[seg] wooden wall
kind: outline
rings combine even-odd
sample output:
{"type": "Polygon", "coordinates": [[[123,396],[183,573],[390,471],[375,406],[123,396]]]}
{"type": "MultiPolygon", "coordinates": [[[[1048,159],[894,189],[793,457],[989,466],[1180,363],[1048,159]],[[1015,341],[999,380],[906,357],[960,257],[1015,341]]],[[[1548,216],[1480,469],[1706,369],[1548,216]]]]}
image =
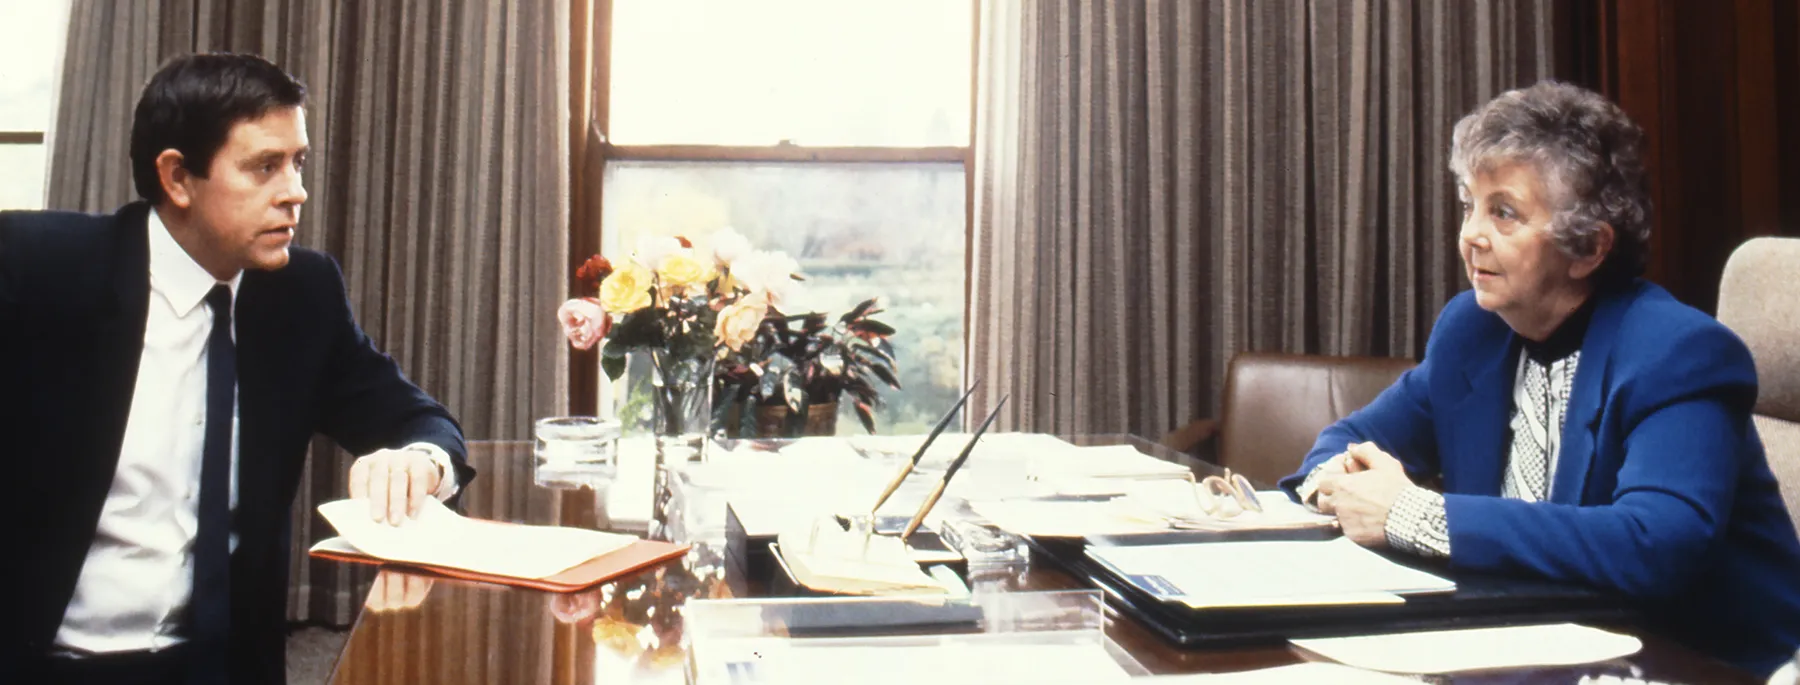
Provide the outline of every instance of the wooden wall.
{"type": "Polygon", "coordinates": [[[1565,61],[1565,79],[1598,90],[1618,102],[1646,131],[1656,220],[1648,276],[1686,302],[1710,312],[1715,310],[1719,278],[1730,252],[1746,239],[1766,235],[1800,236],[1800,22],[1800,0],[1575,0],[1563,17],[1572,58],[1565,61]]]}

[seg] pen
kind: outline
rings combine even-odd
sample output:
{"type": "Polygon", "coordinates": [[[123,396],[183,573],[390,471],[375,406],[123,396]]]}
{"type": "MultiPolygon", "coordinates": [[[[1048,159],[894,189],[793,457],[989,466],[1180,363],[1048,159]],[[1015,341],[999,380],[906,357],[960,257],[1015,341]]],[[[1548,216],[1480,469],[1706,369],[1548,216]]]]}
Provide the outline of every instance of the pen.
{"type": "Polygon", "coordinates": [[[981,384],[978,379],[940,420],[908,462],[904,463],[899,471],[886,487],[870,510],[871,517],[898,488],[904,480],[916,467],[931,444],[952,420],[957,413],[964,405],[972,393],[981,384]]]}
{"type": "Polygon", "coordinates": [[[975,432],[960,454],[949,466],[933,490],[923,503],[921,507],[905,528],[900,537],[903,541],[913,534],[944,493],[950,480],[968,458],[979,439],[992,423],[1009,398],[1009,394],[1003,397],[975,432]]]}

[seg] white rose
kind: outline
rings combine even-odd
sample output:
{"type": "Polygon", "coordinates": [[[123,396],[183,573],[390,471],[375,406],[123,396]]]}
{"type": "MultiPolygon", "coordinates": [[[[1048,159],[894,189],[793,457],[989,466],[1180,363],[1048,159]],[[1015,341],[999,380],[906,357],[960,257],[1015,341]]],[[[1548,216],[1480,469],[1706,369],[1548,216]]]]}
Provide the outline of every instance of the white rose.
{"type": "Polygon", "coordinates": [[[718,264],[729,267],[740,258],[750,253],[752,249],[748,239],[730,227],[726,227],[715,232],[711,237],[713,257],[718,264]]]}
{"type": "Polygon", "coordinates": [[[633,255],[633,261],[648,269],[654,270],[658,268],[666,256],[676,253],[683,249],[678,239],[671,236],[643,236],[638,239],[636,249],[633,255]]]}
{"type": "Polygon", "coordinates": [[[756,251],[742,257],[733,266],[732,275],[740,284],[752,293],[766,293],[771,304],[778,306],[794,294],[794,282],[792,275],[798,271],[798,262],[784,253],[775,251],[756,251]]]}

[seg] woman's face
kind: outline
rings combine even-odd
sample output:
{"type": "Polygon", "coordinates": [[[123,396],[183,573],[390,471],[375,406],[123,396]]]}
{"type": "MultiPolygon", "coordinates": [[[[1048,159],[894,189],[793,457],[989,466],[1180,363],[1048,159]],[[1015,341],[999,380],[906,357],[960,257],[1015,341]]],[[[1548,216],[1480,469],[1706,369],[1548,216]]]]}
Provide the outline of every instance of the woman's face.
{"type": "Polygon", "coordinates": [[[1554,245],[1549,228],[1553,214],[1546,188],[1536,166],[1528,162],[1506,162],[1477,173],[1457,190],[1462,210],[1460,252],[1479,307],[1500,314],[1518,329],[1515,319],[1530,320],[1556,309],[1561,298],[1580,277],[1586,277],[1592,268],[1581,268],[1554,245]]]}

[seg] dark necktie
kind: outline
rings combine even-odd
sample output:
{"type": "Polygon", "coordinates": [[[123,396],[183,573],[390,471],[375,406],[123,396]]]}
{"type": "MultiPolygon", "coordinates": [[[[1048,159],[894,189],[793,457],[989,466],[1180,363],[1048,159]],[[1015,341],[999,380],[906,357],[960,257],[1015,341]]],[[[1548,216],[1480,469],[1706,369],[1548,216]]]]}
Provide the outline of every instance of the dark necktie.
{"type": "Polygon", "coordinates": [[[189,683],[212,685],[226,683],[230,627],[230,547],[231,517],[229,499],[231,483],[233,423],[236,383],[236,356],[232,334],[232,301],[229,287],[220,283],[209,292],[205,301],[212,313],[213,325],[207,342],[206,383],[206,408],[197,531],[194,547],[194,573],[190,606],[191,669],[189,683]]]}

